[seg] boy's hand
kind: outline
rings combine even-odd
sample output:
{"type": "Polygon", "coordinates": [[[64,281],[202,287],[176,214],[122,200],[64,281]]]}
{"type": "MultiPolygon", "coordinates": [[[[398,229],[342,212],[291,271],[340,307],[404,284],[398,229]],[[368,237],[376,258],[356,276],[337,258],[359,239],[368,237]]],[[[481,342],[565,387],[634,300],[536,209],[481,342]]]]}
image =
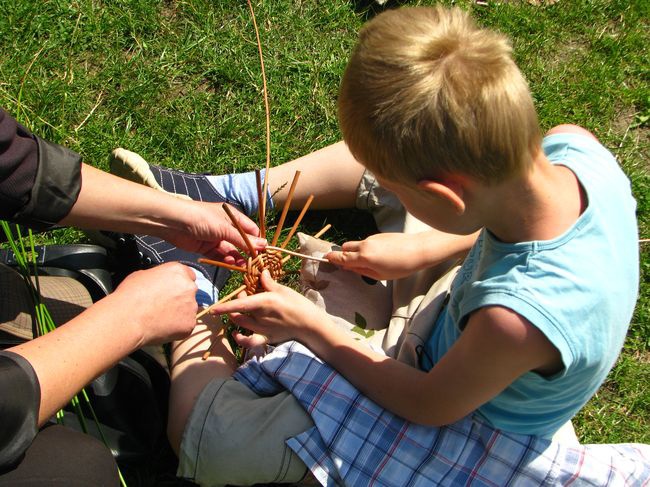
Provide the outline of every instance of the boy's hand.
{"type": "MultiPolygon", "coordinates": [[[[212,307],[212,314],[229,314],[233,322],[241,327],[252,331],[266,338],[268,343],[277,343],[292,339],[303,340],[312,328],[320,326],[329,319],[322,310],[298,293],[287,287],[277,283],[272,279],[268,271],[264,271],[261,276],[262,285],[266,292],[248,296],[243,293],[240,298],[212,307]]],[[[259,336],[247,337],[235,334],[235,338],[242,346],[259,345],[261,341],[259,336]]]]}
{"type": "Polygon", "coordinates": [[[342,268],[380,280],[389,280],[402,278],[412,274],[422,269],[435,266],[449,259],[458,257],[470,249],[479,233],[467,236],[452,235],[433,229],[425,232],[411,234],[399,233],[382,233],[373,235],[362,241],[352,241],[344,243],[341,251],[333,251],[324,256],[332,263],[338,265],[342,268]]]}
{"type": "Polygon", "coordinates": [[[350,241],[342,244],[342,251],[333,251],[325,255],[330,262],[348,270],[379,280],[398,279],[410,275],[423,267],[424,257],[422,250],[422,238],[417,234],[389,233],[382,233],[373,235],[362,241],[350,241]]]}

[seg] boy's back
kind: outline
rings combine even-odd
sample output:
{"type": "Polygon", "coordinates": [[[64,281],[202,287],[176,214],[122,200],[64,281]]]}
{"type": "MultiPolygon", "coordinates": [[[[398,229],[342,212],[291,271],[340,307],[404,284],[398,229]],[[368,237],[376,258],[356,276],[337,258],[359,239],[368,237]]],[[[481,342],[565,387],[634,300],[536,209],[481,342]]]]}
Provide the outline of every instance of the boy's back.
{"type": "Polygon", "coordinates": [[[543,147],[550,162],[567,166],[577,175],[587,196],[587,208],[569,230],[551,240],[514,243],[502,243],[490,231],[484,231],[470,253],[453,286],[448,310],[439,320],[439,326],[429,342],[428,354],[435,364],[459,337],[470,314],[485,306],[502,306],[519,314],[540,330],[561,353],[563,369],[547,376],[534,372],[527,372],[477,411],[494,426],[508,431],[549,437],[578,411],[602,383],[620,351],[635,304],[638,279],[638,262],[635,202],[631,195],[629,183],[611,154],[592,138],[581,134],[557,133],[544,139],[543,147]]]}

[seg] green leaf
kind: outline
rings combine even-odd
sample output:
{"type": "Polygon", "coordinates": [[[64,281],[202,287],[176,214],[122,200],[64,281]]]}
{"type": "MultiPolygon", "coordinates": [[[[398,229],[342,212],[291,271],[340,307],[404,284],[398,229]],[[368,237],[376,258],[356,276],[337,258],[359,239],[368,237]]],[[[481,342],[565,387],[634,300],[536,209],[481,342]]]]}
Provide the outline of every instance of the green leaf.
{"type": "Polygon", "coordinates": [[[359,313],[355,311],[355,323],[358,327],[364,329],[364,331],[367,327],[367,322],[365,318],[359,313]]]}

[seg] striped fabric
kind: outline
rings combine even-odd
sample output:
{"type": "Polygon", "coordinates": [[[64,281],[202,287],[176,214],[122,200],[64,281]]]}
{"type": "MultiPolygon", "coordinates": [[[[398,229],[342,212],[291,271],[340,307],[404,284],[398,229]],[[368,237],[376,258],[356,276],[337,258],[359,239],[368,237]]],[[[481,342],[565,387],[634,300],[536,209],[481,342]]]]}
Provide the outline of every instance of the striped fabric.
{"type": "Polygon", "coordinates": [[[495,429],[473,417],[469,416],[453,424],[438,428],[413,424],[383,409],[365,397],[333,369],[314,356],[307,348],[296,342],[289,342],[276,348],[264,358],[250,360],[237,371],[235,377],[260,395],[271,395],[285,389],[292,393],[313,419],[315,427],[289,440],[288,445],[298,454],[322,485],[333,486],[484,486],[535,486],[540,485],[635,486],[650,485],[650,445],[632,444],[569,446],[532,436],[513,434],[495,429]]]}

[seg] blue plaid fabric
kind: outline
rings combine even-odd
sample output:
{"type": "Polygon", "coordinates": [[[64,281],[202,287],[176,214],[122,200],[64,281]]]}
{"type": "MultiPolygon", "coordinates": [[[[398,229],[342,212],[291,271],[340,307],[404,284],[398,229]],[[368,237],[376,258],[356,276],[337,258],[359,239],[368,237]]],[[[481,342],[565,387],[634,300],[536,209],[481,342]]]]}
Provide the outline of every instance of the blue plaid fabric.
{"type": "Polygon", "coordinates": [[[313,419],[315,427],[289,440],[288,444],[305,463],[322,485],[333,486],[505,486],[571,485],[590,486],[637,486],[650,485],[650,445],[632,444],[570,446],[537,437],[509,433],[495,429],[476,418],[469,416],[453,424],[438,428],[413,424],[383,409],[365,397],[339,374],[298,342],[289,342],[276,348],[263,358],[250,360],[236,372],[234,377],[262,396],[275,394],[285,389],[291,392],[313,419]]]}

